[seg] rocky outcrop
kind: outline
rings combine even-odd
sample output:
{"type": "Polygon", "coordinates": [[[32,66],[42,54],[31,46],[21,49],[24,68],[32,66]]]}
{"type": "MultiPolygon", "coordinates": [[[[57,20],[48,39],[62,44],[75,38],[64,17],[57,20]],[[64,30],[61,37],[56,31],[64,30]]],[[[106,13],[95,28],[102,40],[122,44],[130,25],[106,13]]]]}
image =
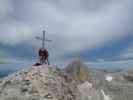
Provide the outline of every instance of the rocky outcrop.
{"type": "Polygon", "coordinates": [[[124,76],[127,81],[132,81],[133,83],[133,70],[127,70],[129,71],[125,72],[124,76]]]}
{"type": "Polygon", "coordinates": [[[71,84],[66,83],[63,77],[60,76],[61,72],[57,67],[50,65],[51,66],[45,65],[41,66],[34,66],[31,68],[24,70],[22,70],[11,75],[1,81],[0,86],[0,100],[79,100],[76,91],[77,91],[74,85],[74,84],[69,85],[71,84]]]}
{"type": "Polygon", "coordinates": [[[45,65],[33,66],[30,68],[21,70],[5,78],[0,81],[0,100],[132,100],[133,96],[133,84],[131,81],[127,81],[125,77],[123,77],[123,75],[116,73],[110,73],[98,70],[92,69],[88,69],[86,65],[85,65],[78,59],[72,61],[65,69],[61,70],[57,67],[53,65],[45,65]]]}
{"type": "Polygon", "coordinates": [[[64,71],[67,73],[67,76],[68,74],[72,81],[73,80],[82,82],[86,82],[84,81],[88,80],[89,76],[89,70],[87,66],[87,65],[84,64],[81,60],[77,58],[78,59],[75,59],[65,67],[64,71]]]}
{"type": "MultiPolygon", "coordinates": [[[[65,71],[63,71],[59,69],[55,66],[49,65],[40,65],[38,66],[32,66],[31,68],[22,70],[10,75],[4,79],[0,81],[0,100],[103,100],[103,97],[100,95],[102,95],[100,91],[94,89],[92,84],[90,83],[86,80],[86,81],[79,84],[77,80],[73,80],[69,81],[66,77],[68,77],[65,71]]],[[[75,70],[77,69],[73,69],[73,71],[75,70]]],[[[82,66],[81,64],[80,68],[82,66]]]]}

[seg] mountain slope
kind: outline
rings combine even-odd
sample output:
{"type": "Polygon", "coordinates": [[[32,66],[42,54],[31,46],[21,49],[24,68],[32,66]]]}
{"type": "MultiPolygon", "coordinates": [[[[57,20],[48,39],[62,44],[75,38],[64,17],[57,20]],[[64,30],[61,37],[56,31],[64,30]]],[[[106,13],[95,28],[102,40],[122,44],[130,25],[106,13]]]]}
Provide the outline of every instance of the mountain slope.
{"type": "Polygon", "coordinates": [[[5,78],[0,81],[0,100],[132,100],[133,96],[133,84],[131,80],[130,81],[129,76],[132,77],[131,74],[116,73],[112,73],[107,71],[98,70],[89,68],[85,65],[78,59],[77,59],[73,61],[66,67],[66,68],[62,70],[57,67],[53,65],[47,65],[33,66],[27,69],[24,69],[12,74],[5,78]]]}
{"type": "Polygon", "coordinates": [[[0,82],[0,100],[50,100],[66,100],[70,99],[75,100],[77,99],[78,100],[75,95],[75,99],[72,98],[74,98],[73,95],[75,94],[72,94],[74,90],[74,88],[70,88],[70,87],[65,81],[61,74],[61,71],[55,66],[49,65],[51,66],[45,65],[41,66],[34,66],[28,69],[22,70],[11,75],[6,78],[0,82]],[[69,92],[70,91],[72,92],[69,92]]]}

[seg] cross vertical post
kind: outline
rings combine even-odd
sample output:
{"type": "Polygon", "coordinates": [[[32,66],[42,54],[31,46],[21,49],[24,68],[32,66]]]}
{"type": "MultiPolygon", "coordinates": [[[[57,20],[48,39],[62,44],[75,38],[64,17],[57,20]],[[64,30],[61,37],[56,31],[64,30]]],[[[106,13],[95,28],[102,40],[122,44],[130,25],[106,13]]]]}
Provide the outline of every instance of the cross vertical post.
{"type": "Polygon", "coordinates": [[[45,30],[43,30],[43,35],[42,44],[42,48],[45,49],[45,30]]]}

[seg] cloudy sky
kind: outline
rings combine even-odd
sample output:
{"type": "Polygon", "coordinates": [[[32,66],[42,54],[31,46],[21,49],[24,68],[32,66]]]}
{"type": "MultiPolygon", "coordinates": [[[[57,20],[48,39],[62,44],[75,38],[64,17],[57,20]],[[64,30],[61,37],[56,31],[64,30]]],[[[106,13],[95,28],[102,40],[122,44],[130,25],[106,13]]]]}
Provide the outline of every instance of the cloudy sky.
{"type": "Polygon", "coordinates": [[[129,67],[133,66],[133,16],[132,12],[133,6],[133,0],[0,0],[0,63],[9,62],[27,62],[36,61],[37,57],[37,53],[36,49],[41,47],[41,42],[33,38],[36,36],[41,36],[43,28],[45,29],[47,34],[47,38],[54,40],[50,43],[47,43],[46,46],[50,53],[50,59],[52,63],[57,64],[64,64],[75,57],[79,57],[85,61],[94,64],[99,64],[103,66],[123,66],[129,67]]]}

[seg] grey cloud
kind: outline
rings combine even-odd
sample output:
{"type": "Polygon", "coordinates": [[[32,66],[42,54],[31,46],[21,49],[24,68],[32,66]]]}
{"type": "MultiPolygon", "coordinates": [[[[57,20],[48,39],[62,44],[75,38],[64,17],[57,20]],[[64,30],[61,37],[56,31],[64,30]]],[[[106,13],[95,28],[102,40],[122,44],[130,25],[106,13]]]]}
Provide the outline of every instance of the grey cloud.
{"type": "MultiPolygon", "coordinates": [[[[49,35],[54,41],[52,44],[54,48],[54,50],[59,52],[63,54],[67,52],[75,52],[86,49],[90,49],[103,45],[108,42],[110,41],[114,41],[127,35],[132,34],[132,20],[133,22],[132,15],[132,6],[133,2],[130,0],[55,0],[20,0],[9,0],[11,1],[7,3],[9,4],[11,8],[4,12],[10,13],[3,16],[6,16],[5,18],[1,20],[0,29],[0,42],[3,43],[13,44],[20,43],[28,42],[28,44],[34,44],[33,40],[29,43],[29,41],[33,37],[39,32],[41,32],[41,30],[45,28],[49,35]],[[11,12],[10,9],[14,9],[11,12]]],[[[2,16],[3,15],[0,11],[0,16],[2,16]]],[[[3,8],[6,7],[5,5],[3,8]]]]}
{"type": "Polygon", "coordinates": [[[10,0],[0,0],[0,20],[3,20],[9,16],[13,11],[13,9],[12,4],[10,0]]]}

